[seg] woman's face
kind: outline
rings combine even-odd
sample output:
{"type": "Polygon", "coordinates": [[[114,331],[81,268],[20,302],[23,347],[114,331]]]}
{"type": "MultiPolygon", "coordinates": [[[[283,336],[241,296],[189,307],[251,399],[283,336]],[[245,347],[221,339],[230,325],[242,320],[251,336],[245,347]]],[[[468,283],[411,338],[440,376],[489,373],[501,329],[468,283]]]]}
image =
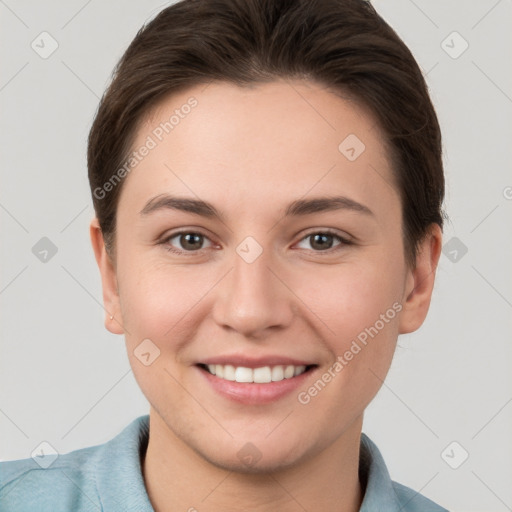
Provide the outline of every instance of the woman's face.
{"type": "Polygon", "coordinates": [[[244,471],[272,470],[293,465],[332,446],[345,432],[360,432],[363,411],[379,389],[391,363],[398,334],[418,328],[427,312],[434,267],[427,247],[414,272],[405,265],[400,201],[379,128],[366,111],[310,81],[278,81],[244,88],[217,82],[192,88],[163,101],[140,126],[132,149],[138,152],[137,163],[128,174],[118,203],[115,268],[103,260],[101,267],[106,309],[116,317],[106,323],[110,331],[125,334],[128,354],[135,377],[152,407],[152,423],[168,441],[182,443],[216,466],[244,471]]]}

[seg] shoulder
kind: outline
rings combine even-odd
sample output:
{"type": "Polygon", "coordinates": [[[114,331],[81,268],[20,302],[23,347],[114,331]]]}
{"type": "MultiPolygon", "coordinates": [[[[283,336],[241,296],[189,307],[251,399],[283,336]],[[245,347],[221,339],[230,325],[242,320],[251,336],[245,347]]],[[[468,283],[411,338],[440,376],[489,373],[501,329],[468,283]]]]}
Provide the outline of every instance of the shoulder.
{"type": "Polygon", "coordinates": [[[416,491],[392,480],[393,489],[400,504],[400,509],[404,512],[448,512],[447,509],[440,506],[416,491]]]}
{"type": "Polygon", "coordinates": [[[78,512],[91,509],[99,505],[99,500],[94,473],[95,458],[101,445],[75,450],[66,454],[60,455],[53,461],[44,461],[44,457],[38,462],[31,458],[4,462],[0,462],[0,500],[2,504],[2,512],[20,512],[38,510],[42,512],[49,511],[56,512],[74,510],[78,512]]]}
{"type": "Polygon", "coordinates": [[[386,512],[449,512],[444,508],[438,505],[418,492],[392,480],[380,451],[373,441],[366,435],[362,433],[361,437],[360,454],[359,475],[365,489],[363,502],[359,512],[372,512],[376,510],[386,510],[386,512]]]}
{"type": "Polygon", "coordinates": [[[144,485],[140,461],[141,451],[146,449],[148,437],[148,416],[143,416],[136,419],[116,436],[105,443],[80,449],[64,454],[42,454],[40,459],[37,454],[32,458],[0,462],[0,494],[1,512],[88,512],[92,510],[145,512],[152,510],[144,485]]]}

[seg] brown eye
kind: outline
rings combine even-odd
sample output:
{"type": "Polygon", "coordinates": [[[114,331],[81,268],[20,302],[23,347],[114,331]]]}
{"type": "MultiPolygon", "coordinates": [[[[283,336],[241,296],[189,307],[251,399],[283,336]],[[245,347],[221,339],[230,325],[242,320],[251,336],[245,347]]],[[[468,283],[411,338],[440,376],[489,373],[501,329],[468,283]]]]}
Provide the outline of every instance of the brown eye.
{"type": "Polygon", "coordinates": [[[202,245],[203,236],[195,233],[188,233],[179,235],[179,241],[181,246],[186,250],[192,250],[200,248],[199,246],[202,245]]]}
{"type": "Polygon", "coordinates": [[[201,233],[193,232],[183,231],[178,233],[173,234],[165,239],[162,243],[165,244],[170,251],[180,254],[188,252],[197,252],[204,248],[203,245],[205,241],[209,239],[201,233]],[[175,243],[171,241],[176,240],[175,243]]]}
{"type": "Polygon", "coordinates": [[[333,242],[333,235],[320,233],[318,234],[310,235],[309,237],[311,240],[311,246],[316,249],[323,250],[332,248],[333,242]]]}
{"type": "Polygon", "coordinates": [[[311,250],[315,252],[324,252],[337,249],[350,244],[350,242],[337,234],[329,231],[320,231],[316,232],[313,232],[305,236],[300,243],[307,243],[310,247],[300,247],[311,250]],[[334,242],[338,239],[338,243],[334,242]]]}

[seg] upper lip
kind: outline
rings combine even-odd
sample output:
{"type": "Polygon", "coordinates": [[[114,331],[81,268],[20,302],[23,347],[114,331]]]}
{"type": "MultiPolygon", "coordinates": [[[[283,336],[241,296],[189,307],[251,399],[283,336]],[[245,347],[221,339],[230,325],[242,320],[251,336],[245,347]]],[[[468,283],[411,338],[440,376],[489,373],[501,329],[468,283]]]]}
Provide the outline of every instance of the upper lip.
{"type": "Polygon", "coordinates": [[[214,365],[232,365],[236,367],[256,368],[268,366],[276,366],[280,365],[285,366],[291,365],[296,366],[310,366],[316,364],[309,361],[301,360],[284,356],[272,355],[261,357],[252,357],[237,355],[223,355],[204,359],[197,364],[214,365]]]}

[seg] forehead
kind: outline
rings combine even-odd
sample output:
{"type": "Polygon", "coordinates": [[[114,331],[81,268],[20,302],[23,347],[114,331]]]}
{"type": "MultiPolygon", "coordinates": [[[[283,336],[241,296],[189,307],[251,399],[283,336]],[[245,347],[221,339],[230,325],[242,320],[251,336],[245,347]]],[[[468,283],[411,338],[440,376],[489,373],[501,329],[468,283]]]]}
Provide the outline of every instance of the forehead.
{"type": "Polygon", "coordinates": [[[241,87],[224,81],[198,85],[169,96],[149,112],[140,124],[132,148],[135,152],[144,146],[151,147],[128,175],[122,195],[141,210],[148,198],[166,192],[179,193],[188,197],[200,197],[220,206],[230,204],[244,210],[275,207],[308,194],[319,195],[342,193],[360,202],[391,201],[398,197],[383,138],[374,117],[355,101],[335,94],[323,86],[314,82],[279,80],[274,82],[241,87]]]}

